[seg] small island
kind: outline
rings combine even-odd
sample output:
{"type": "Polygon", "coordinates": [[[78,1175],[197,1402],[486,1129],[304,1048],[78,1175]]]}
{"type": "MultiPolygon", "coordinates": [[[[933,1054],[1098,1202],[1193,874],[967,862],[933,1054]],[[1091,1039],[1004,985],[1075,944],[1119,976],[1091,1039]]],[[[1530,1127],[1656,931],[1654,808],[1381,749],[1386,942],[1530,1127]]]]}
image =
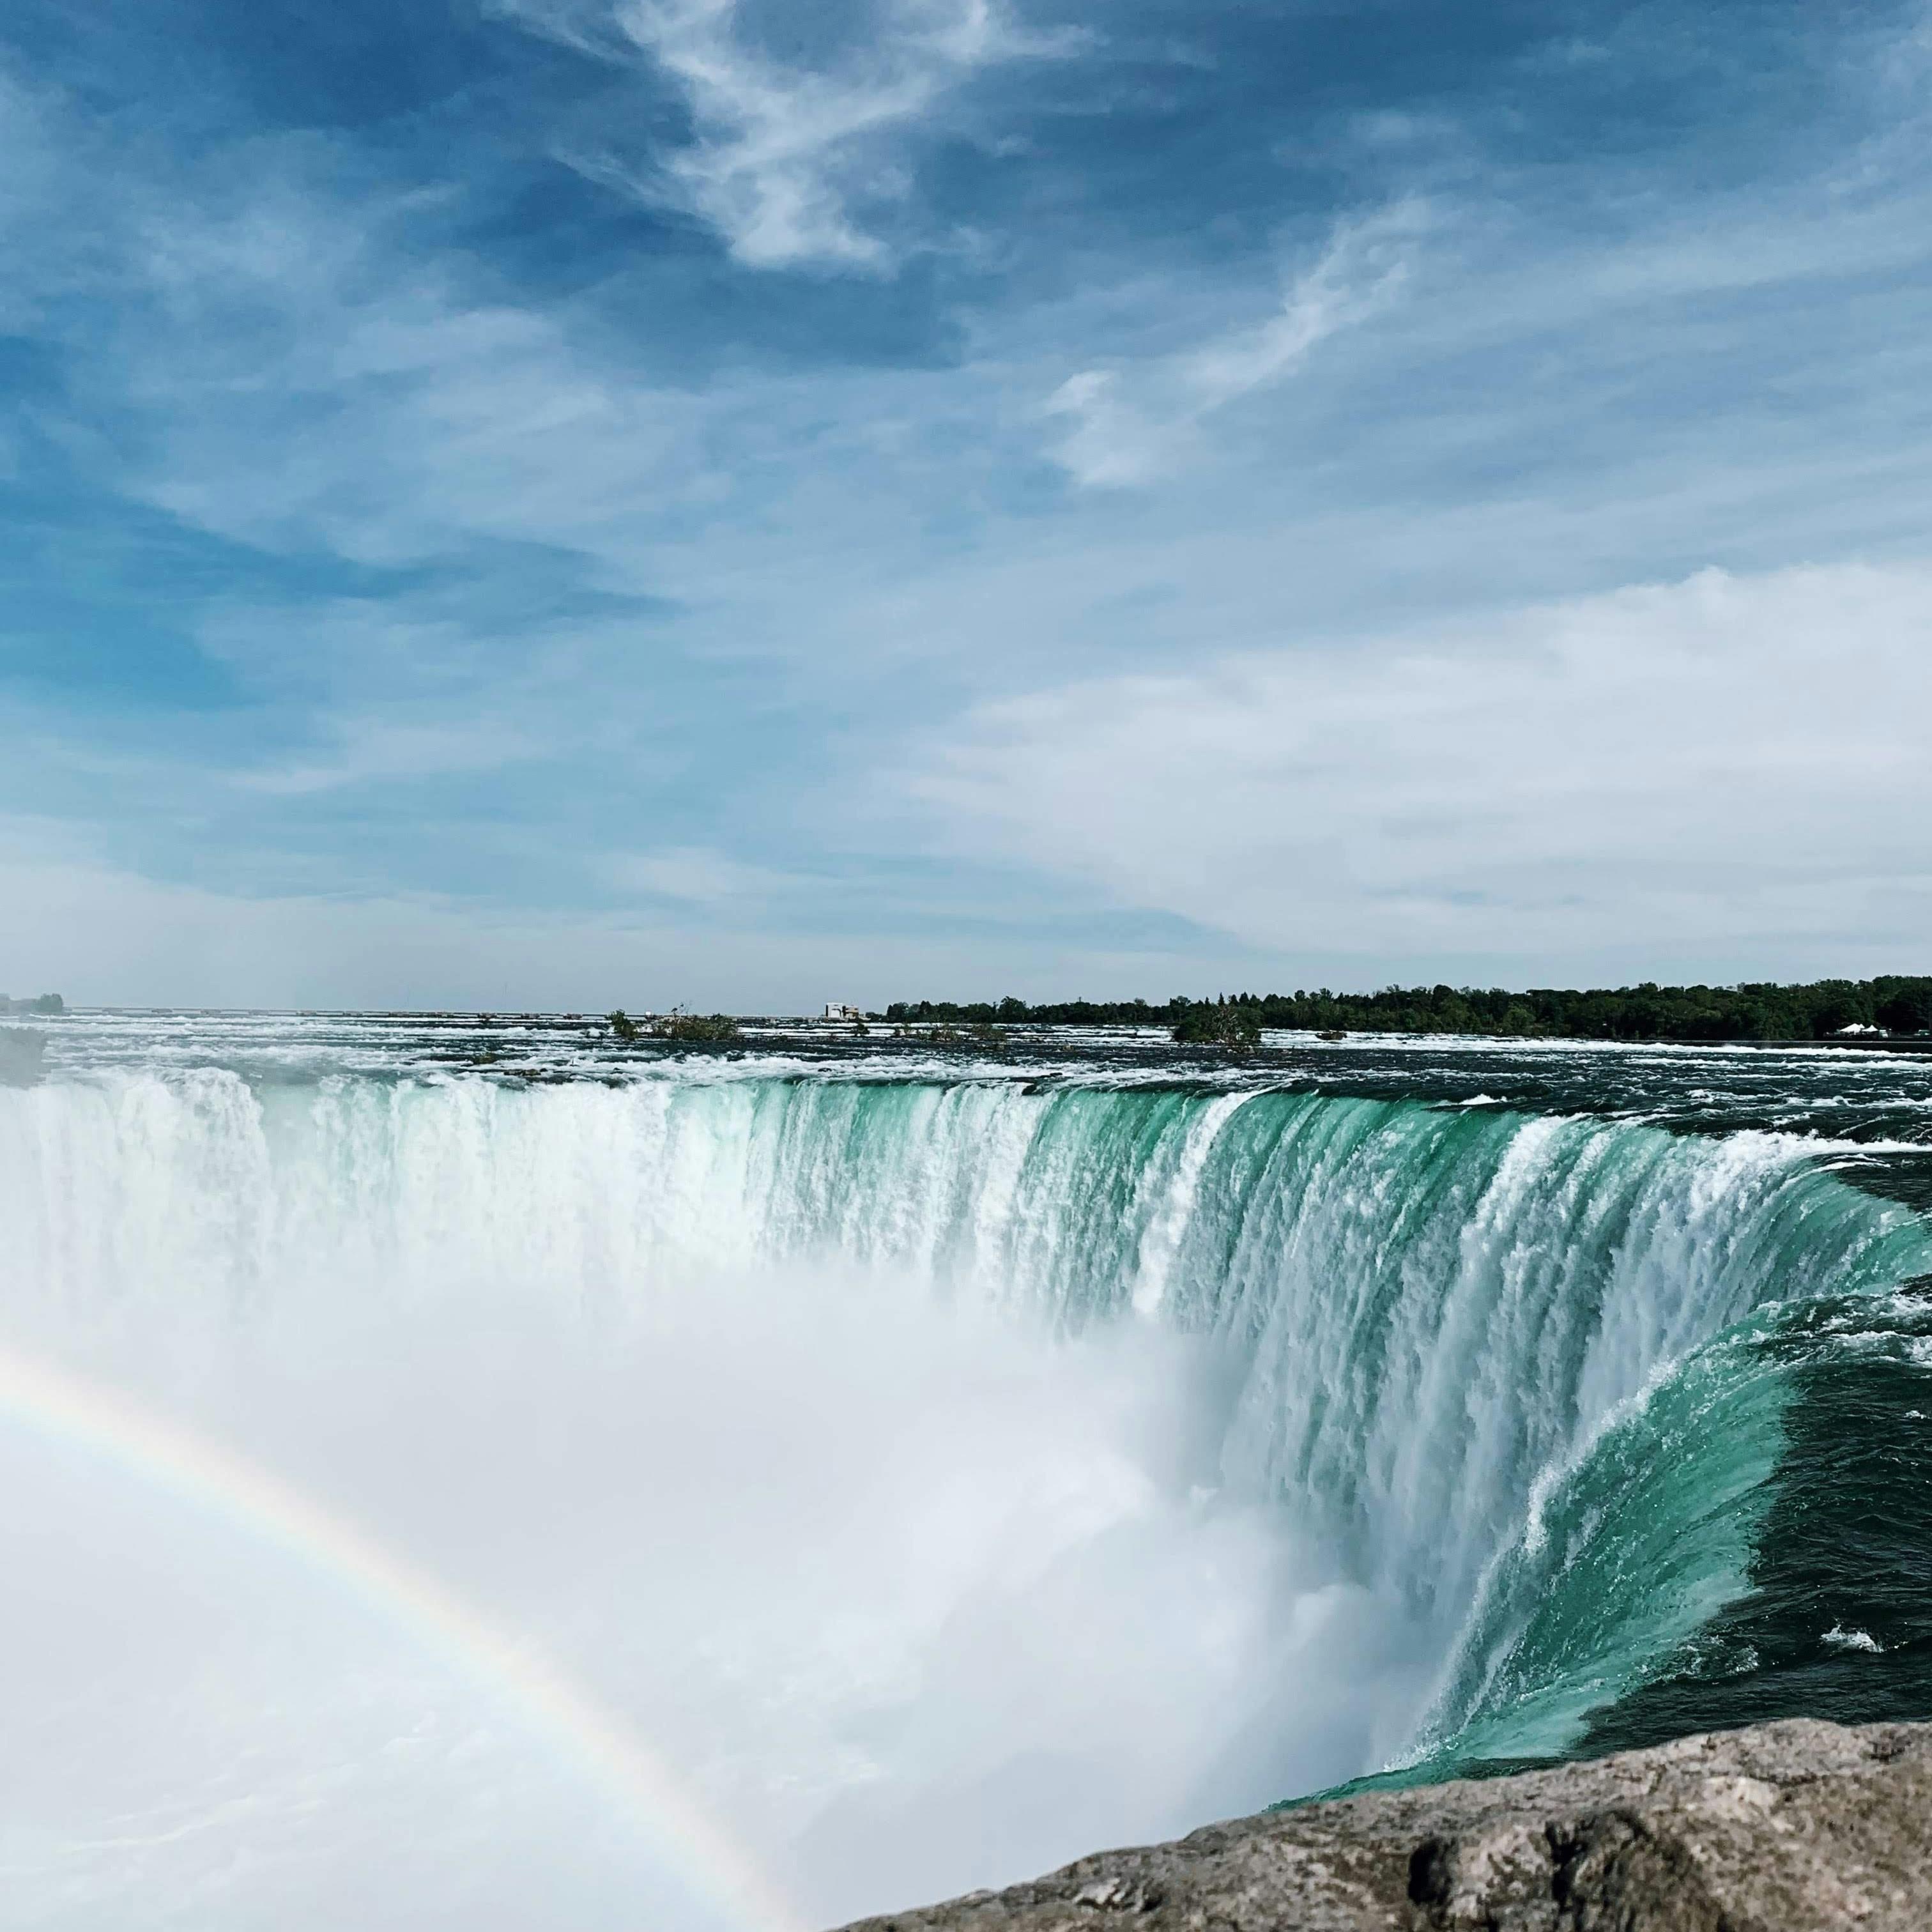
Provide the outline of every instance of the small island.
{"type": "Polygon", "coordinates": [[[722,1013],[701,1015],[674,1009],[668,1014],[633,1018],[620,1008],[605,1016],[612,1039],[622,1045],[634,1045],[650,1040],[689,1045],[727,1046],[741,1042],[743,1036],[736,1018],[722,1013]]]}

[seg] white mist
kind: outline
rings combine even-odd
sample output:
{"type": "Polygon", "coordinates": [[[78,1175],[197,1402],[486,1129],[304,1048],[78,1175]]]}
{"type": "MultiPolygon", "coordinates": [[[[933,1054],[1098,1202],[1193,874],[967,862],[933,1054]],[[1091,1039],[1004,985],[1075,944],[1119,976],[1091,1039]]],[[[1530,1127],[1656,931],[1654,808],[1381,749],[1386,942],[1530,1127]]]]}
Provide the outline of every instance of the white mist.
{"type": "MultiPolygon", "coordinates": [[[[446,1094],[398,1138],[380,1092],[364,1135],[316,1121],[344,1099],[254,1098],[224,1076],[9,1095],[8,1335],[226,1444],[354,1521],[557,1662],[658,1750],[725,1828],[817,1923],[1027,1874],[1103,1843],[1168,1834],[1364,1769],[1398,1739],[1424,1689],[1404,1633],[1258,1498],[1226,1492],[1219,1467],[1233,1386],[1212,1346],[1134,1317],[1076,1338],[1053,1334],[1025,1305],[944,1294],[916,1270],[747,1262],[714,1174],[619,1210],[609,1108],[544,1108],[564,1144],[534,1174],[518,1156],[531,1112],[446,1094]]],[[[7,1659],[0,1801],[10,1924],[133,1928],[708,1928],[717,1923],[571,1751],[363,1595],[236,1523],[16,1419],[0,1425],[0,1656],[7,1659]]]]}

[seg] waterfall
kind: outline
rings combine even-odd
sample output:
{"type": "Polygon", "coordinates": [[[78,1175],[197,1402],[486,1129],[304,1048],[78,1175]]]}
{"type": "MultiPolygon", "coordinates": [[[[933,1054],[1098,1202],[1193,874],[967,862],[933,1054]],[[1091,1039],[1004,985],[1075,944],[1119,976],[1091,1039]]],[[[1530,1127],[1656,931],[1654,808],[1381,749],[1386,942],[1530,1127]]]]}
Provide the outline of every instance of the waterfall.
{"type": "MultiPolygon", "coordinates": [[[[205,1070],[107,1071],[0,1093],[0,1316],[8,1338],[75,1360],[121,1361],[173,1402],[207,1337],[284,1360],[334,1322],[430,1334],[560,1324],[649,1354],[662,1323],[702,1322],[710,1300],[785,1337],[789,1374],[849,1406],[858,1382],[830,1359],[854,1343],[832,1282],[871,1283],[870,1310],[931,1309],[1004,1336],[1035,1402],[1051,1403],[1109,1349],[1148,1347],[1188,1384],[1186,1478],[1162,1520],[1171,1562],[1209,1549],[1189,1509],[1266,1531],[1293,1558],[1220,1554],[1246,1589],[1294,1592],[1304,1624],[1346,1600],[1388,1620],[1404,1664],[1400,1722],[1342,1724],[1316,1694],[1316,1653],[1271,1636],[1243,1667],[1316,1673],[1260,1707],[1326,1741],[1299,1755],[1203,1742],[1202,1762],[1240,1760],[1244,1778],[1190,1784],[1184,1802],[1229,1806],[1294,1795],[1255,1777],[1346,1778],[1392,1756],[1424,1764],[1562,1750],[1600,1708],[1654,1674],[1742,1592],[1784,1448],[1792,1384],[1772,1346],[1791,1306],[1878,1293],[1932,1266],[1925,1223],[1824,1171],[1798,1138],[1763,1132],[1682,1136],[1609,1119],[1326,1095],[976,1078],[898,1080],[683,1071],[607,1082],[352,1075],[270,1081],[205,1070]]],[[[1147,1483],[1109,1449],[1106,1475],[1077,1474],[1049,1544],[1143,1511],[1147,1483]]],[[[970,1464],[1018,1420],[923,1447],[949,1510],[974,1522],[970,1464]]],[[[1094,1831],[1178,1827],[1151,1797],[1143,1815],[1096,1812],[1094,1831]]],[[[742,1399],[728,1367],[706,1400],[725,1408],[742,1399]]],[[[951,1869],[920,1865],[904,1882],[937,1890],[951,1869]]],[[[1200,1622],[1207,1582],[1173,1616],[1200,1622]]]]}

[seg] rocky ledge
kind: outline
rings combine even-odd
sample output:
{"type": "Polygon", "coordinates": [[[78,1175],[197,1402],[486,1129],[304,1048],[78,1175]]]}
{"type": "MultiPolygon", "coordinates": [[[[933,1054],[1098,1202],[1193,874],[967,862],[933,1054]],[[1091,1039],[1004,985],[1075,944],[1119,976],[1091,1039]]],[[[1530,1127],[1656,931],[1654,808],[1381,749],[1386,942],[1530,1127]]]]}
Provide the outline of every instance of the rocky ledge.
{"type": "Polygon", "coordinates": [[[1036,1882],[866,1922],[849,1932],[1798,1932],[1856,1927],[1862,1932],[1922,1932],[1932,1924],[1932,1724],[1849,1727],[1797,1719],[1510,1777],[1360,1796],[1210,1826],[1174,1844],[1095,1854],[1036,1882]]]}

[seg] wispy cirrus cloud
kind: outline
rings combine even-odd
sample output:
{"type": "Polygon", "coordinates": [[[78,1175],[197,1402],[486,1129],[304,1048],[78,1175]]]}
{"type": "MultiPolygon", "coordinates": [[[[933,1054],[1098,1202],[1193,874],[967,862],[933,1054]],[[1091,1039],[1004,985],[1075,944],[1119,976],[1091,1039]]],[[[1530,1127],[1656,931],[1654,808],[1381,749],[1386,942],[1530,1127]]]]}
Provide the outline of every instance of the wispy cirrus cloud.
{"type": "Polygon", "coordinates": [[[1091,41],[1086,31],[1032,32],[1022,26],[1002,0],[878,0],[850,33],[813,58],[781,59],[748,27],[739,0],[498,0],[498,11],[604,57],[640,56],[678,87],[691,117],[689,142],[641,161],[614,152],[570,154],[574,164],[646,200],[684,206],[716,227],[740,263],[764,269],[816,267],[877,272],[890,266],[894,250],[867,218],[904,200],[910,190],[910,166],[904,149],[946,98],[978,75],[1006,63],[1061,56],[1091,41]]]}
{"type": "Polygon", "coordinates": [[[1167,472],[1213,414],[1299,371],[1318,344],[1387,308],[1409,279],[1431,215],[1424,202],[1410,200],[1338,224],[1317,259],[1293,278],[1276,312],[1258,324],[1240,326],[1190,348],[1135,366],[1084,369],[1067,379],[1046,403],[1044,412],[1069,424],[1052,451],[1054,458],[1082,486],[1125,486],[1146,483],[1167,472]]]}

